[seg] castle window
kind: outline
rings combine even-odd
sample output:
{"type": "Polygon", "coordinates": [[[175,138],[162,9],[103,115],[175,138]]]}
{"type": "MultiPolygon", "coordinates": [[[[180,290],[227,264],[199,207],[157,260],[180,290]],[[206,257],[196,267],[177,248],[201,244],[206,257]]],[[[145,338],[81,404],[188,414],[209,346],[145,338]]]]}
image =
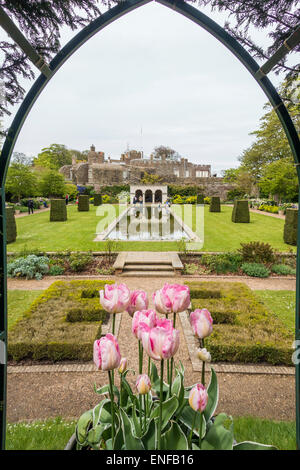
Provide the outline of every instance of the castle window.
{"type": "Polygon", "coordinates": [[[178,169],[174,169],[174,175],[177,177],[179,177],[179,170],[178,169]]]}

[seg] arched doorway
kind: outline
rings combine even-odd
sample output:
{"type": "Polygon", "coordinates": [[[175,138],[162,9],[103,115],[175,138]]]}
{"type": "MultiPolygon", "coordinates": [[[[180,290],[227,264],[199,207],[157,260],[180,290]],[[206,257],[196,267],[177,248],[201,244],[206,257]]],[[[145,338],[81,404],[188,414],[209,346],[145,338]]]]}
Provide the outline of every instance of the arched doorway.
{"type": "Polygon", "coordinates": [[[157,203],[162,203],[162,191],[160,190],[156,190],[155,193],[155,198],[154,202],[157,203]]]}
{"type": "Polygon", "coordinates": [[[143,200],[143,194],[142,190],[136,190],[135,194],[135,198],[136,197],[138,202],[142,202],[143,200]],[[142,200],[140,199],[141,197],[142,199],[142,200]]]}
{"type": "Polygon", "coordinates": [[[151,189],[147,189],[145,192],[145,203],[152,203],[153,201],[153,194],[151,189]]]}
{"type": "MultiPolygon", "coordinates": [[[[92,22],[81,31],[62,48],[49,64],[50,72],[46,74],[42,73],[34,83],[22,103],[11,125],[2,149],[0,161],[0,185],[1,189],[0,220],[0,270],[2,274],[0,280],[0,350],[6,351],[7,339],[7,306],[6,265],[6,226],[5,203],[5,183],[8,166],[17,138],[28,115],[33,105],[49,81],[70,56],[95,34],[120,17],[137,8],[148,3],[153,0],[124,0],[92,22]]],[[[258,73],[260,68],[258,64],[244,48],[220,26],[200,11],[181,0],[155,0],[159,3],[178,12],[203,28],[228,48],[247,69],[262,89],[276,112],[287,136],[295,161],[299,182],[300,180],[300,142],[297,132],[289,114],[282,100],[267,76],[258,73]]],[[[0,363],[0,415],[0,441],[1,449],[5,448],[6,383],[7,365],[6,357],[0,363]]],[[[300,340],[300,257],[299,253],[300,239],[300,223],[299,226],[297,261],[296,302],[296,339],[300,340]]],[[[300,421],[299,416],[300,400],[299,393],[300,371],[300,364],[296,364],[296,392],[297,444],[300,449],[300,421]]]]}

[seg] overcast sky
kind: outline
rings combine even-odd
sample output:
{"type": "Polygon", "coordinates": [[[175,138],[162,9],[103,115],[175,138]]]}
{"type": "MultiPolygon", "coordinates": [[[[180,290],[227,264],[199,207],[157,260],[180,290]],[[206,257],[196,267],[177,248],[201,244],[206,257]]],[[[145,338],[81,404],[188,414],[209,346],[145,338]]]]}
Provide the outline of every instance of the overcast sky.
{"type": "MultiPolygon", "coordinates": [[[[220,43],[197,25],[179,14],[159,4],[150,3],[124,16],[93,37],[70,58],[51,80],[32,109],[15,146],[15,151],[36,155],[42,148],[54,143],[64,144],[69,148],[84,150],[94,144],[97,151],[104,151],[107,157],[118,158],[127,147],[144,151],[145,156],[149,156],[155,146],[164,145],[172,147],[183,156],[194,162],[212,165],[212,171],[220,174],[221,170],[238,165],[237,157],[251,144],[253,137],[248,134],[258,127],[266,97],[251,76],[235,57],[220,43]]],[[[206,9],[207,14],[223,26],[224,16],[206,9]]],[[[284,78],[271,73],[270,77],[276,86],[284,78]]],[[[63,31],[63,44],[75,33],[63,31]]],[[[264,32],[257,32],[260,43],[267,43],[264,32]]],[[[31,82],[27,82],[25,87],[29,89],[31,82]]],[[[9,126],[9,118],[4,125],[9,126]]]]}

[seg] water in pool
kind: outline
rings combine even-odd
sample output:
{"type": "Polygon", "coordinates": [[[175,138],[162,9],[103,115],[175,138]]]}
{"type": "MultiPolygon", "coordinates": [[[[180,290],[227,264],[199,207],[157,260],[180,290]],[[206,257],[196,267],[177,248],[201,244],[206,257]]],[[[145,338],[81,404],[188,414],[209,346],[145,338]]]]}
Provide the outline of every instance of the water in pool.
{"type": "Polygon", "coordinates": [[[106,239],[133,241],[160,240],[171,240],[190,239],[181,225],[174,217],[168,208],[156,206],[144,206],[142,207],[132,207],[125,213],[113,229],[107,234],[106,239]]]}

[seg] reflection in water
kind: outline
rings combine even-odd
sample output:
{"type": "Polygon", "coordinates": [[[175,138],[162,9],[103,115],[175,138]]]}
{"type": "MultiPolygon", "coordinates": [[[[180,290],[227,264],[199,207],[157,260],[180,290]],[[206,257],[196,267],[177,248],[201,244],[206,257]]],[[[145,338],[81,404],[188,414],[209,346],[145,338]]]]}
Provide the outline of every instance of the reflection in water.
{"type": "Polygon", "coordinates": [[[168,208],[156,206],[138,206],[130,209],[120,220],[107,236],[108,239],[135,241],[136,240],[179,240],[183,238],[190,239],[182,227],[174,218],[168,208]]]}

